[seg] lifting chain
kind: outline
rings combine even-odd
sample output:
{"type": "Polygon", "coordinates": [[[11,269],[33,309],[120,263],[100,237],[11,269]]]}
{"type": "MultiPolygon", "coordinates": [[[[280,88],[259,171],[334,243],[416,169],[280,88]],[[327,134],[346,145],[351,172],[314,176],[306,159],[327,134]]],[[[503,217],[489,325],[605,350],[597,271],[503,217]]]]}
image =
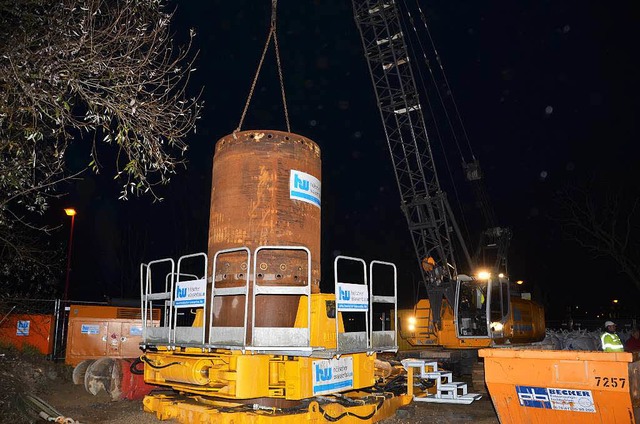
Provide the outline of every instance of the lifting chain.
{"type": "Polygon", "coordinates": [[[253,95],[262,66],[271,41],[273,39],[275,53],[276,57],[277,67],[280,85],[287,131],[291,132],[284,85],[283,76],[276,30],[276,20],[277,0],[272,0],[270,29],[267,38],[254,78],[251,85],[249,94],[242,113],[238,127],[234,130],[234,134],[240,131],[253,95]]]}

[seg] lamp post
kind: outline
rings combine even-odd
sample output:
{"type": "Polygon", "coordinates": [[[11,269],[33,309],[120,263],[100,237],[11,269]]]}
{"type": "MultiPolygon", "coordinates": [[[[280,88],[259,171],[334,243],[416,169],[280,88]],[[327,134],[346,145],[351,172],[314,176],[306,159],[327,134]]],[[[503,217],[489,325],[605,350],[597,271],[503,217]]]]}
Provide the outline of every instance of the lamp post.
{"type": "Polygon", "coordinates": [[[68,300],[69,279],[70,275],[70,265],[73,239],[74,221],[76,213],[76,210],[72,208],[65,208],[64,210],[66,215],[71,217],[71,223],[69,240],[68,245],[67,263],[66,270],[66,277],[64,293],[63,300],[68,300]]]}

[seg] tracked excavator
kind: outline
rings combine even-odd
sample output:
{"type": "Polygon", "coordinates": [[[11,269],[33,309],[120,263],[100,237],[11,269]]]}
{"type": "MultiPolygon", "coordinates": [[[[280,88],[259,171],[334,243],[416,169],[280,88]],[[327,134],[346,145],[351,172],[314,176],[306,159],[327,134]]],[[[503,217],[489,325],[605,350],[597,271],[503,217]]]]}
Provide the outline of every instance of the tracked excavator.
{"type": "MultiPolygon", "coordinates": [[[[482,182],[482,173],[477,160],[463,161],[466,179],[473,184],[487,227],[483,232],[477,253],[492,247],[496,253],[494,263],[483,269],[479,268],[479,254],[470,255],[445,193],[441,188],[425,122],[425,113],[433,111],[431,101],[422,102],[415,75],[430,74],[433,80],[434,70],[445,72],[434,46],[437,66],[431,66],[429,57],[422,49],[422,57],[409,47],[411,29],[416,32],[416,20],[395,1],[352,0],[354,13],[371,77],[401,200],[401,208],[407,221],[427,298],[419,299],[413,308],[399,311],[400,335],[408,350],[435,347],[451,349],[473,349],[498,345],[536,342],[542,340],[545,334],[544,311],[540,304],[521,297],[509,278],[506,267],[507,250],[511,234],[510,229],[495,225],[495,217],[482,182]],[[460,267],[455,247],[466,260],[466,267],[460,267]]],[[[447,90],[444,98],[453,98],[445,76],[433,84],[435,90],[444,83],[447,90]]],[[[419,14],[426,29],[427,39],[431,39],[423,12],[416,1],[419,14]]],[[[449,120],[448,109],[457,112],[457,106],[447,108],[444,104],[444,116],[449,120]]],[[[437,99],[444,97],[437,91],[437,99]]]]}

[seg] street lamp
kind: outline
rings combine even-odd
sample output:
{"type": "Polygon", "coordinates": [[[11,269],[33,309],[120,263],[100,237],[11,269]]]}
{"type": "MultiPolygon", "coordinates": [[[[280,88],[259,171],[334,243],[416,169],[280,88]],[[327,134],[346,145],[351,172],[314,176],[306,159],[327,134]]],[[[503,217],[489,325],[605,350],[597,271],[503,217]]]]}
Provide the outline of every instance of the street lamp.
{"type": "Polygon", "coordinates": [[[68,300],[69,279],[70,275],[70,265],[73,239],[74,221],[76,213],[76,210],[72,208],[65,208],[64,210],[66,215],[71,217],[71,221],[70,234],[69,238],[67,260],[66,273],[66,277],[64,293],[63,300],[68,300]]]}

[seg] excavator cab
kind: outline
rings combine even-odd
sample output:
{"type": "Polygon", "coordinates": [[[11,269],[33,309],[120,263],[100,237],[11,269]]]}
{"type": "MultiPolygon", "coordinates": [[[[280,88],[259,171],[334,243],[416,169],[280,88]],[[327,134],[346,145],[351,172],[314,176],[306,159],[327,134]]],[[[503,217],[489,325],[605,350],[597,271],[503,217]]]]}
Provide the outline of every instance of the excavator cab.
{"type": "Polygon", "coordinates": [[[457,336],[461,338],[484,338],[499,339],[503,337],[503,328],[509,316],[509,282],[504,278],[500,277],[496,279],[489,277],[474,278],[464,275],[459,275],[457,279],[455,313],[455,318],[457,336]]]}
{"type": "Polygon", "coordinates": [[[488,307],[487,303],[488,297],[489,280],[481,280],[462,275],[457,278],[456,301],[455,310],[457,319],[455,319],[457,335],[462,338],[469,337],[489,337],[488,307]]]}

